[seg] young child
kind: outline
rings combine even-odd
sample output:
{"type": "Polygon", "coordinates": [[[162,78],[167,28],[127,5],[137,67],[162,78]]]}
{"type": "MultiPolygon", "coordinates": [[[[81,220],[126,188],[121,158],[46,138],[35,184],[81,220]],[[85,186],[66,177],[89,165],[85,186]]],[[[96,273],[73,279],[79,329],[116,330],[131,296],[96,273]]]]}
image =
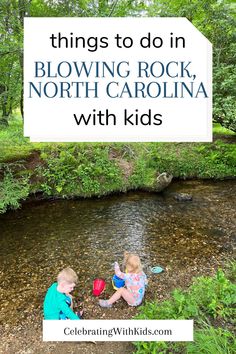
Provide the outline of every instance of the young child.
{"type": "Polygon", "coordinates": [[[124,287],[118,289],[112,296],[109,300],[99,300],[99,305],[102,307],[112,307],[112,304],[122,297],[130,306],[136,306],[140,305],[143,299],[145,291],[145,287],[147,284],[147,279],[146,274],[142,271],[142,267],[140,259],[137,255],[132,254],[128,253],[125,253],[124,260],[124,265],[127,273],[121,272],[119,266],[117,262],[115,262],[115,274],[120,278],[125,280],[125,284],[126,288],[124,287]]]}
{"type": "Polygon", "coordinates": [[[44,320],[53,320],[66,319],[77,320],[81,318],[73,312],[72,297],[70,294],[73,290],[78,280],[76,273],[69,267],[64,269],[58,274],[57,278],[57,282],[53,283],[47,291],[44,301],[43,309],[44,311],[44,320]]]}

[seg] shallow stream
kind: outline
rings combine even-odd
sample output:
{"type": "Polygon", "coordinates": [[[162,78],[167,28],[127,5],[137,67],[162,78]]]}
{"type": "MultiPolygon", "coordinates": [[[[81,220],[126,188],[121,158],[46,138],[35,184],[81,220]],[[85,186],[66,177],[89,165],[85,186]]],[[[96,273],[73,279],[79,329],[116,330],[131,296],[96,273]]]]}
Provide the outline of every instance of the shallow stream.
{"type": "Polygon", "coordinates": [[[173,183],[165,192],[158,194],[136,192],[99,199],[64,201],[50,201],[27,203],[18,211],[11,211],[0,217],[0,250],[1,270],[0,274],[1,316],[1,323],[16,324],[26,319],[29,313],[38,313],[41,308],[44,295],[47,288],[53,281],[59,270],[66,266],[71,266],[79,274],[79,295],[82,301],[91,290],[93,279],[98,276],[106,278],[109,283],[113,272],[112,265],[115,260],[122,261],[123,250],[135,251],[142,259],[145,270],[148,274],[151,266],[160,265],[167,269],[184,268],[196,265],[200,262],[207,263],[210,258],[220,254],[232,253],[235,228],[236,202],[235,204],[236,186],[235,181],[211,182],[186,181],[173,183]],[[193,200],[189,202],[179,202],[174,199],[175,192],[183,192],[192,194],[193,200]]]}

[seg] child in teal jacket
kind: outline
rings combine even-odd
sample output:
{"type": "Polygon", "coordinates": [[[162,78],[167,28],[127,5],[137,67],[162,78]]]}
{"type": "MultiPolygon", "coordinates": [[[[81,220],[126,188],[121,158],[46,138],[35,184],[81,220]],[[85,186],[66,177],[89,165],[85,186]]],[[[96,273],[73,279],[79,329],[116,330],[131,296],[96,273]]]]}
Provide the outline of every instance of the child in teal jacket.
{"type": "Polygon", "coordinates": [[[78,278],[75,272],[70,268],[65,268],[58,274],[57,281],[51,285],[47,291],[44,301],[43,309],[44,311],[44,320],[53,320],[66,319],[77,320],[81,318],[77,314],[73,312],[72,296],[70,294],[73,290],[77,282],[78,278]]]}

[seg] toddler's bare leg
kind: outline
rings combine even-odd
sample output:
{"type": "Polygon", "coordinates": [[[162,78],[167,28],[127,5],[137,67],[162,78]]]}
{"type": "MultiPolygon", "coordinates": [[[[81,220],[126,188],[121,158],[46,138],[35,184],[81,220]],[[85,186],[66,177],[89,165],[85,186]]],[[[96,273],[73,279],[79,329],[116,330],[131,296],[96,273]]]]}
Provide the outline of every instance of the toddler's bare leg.
{"type": "Polygon", "coordinates": [[[135,300],[132,294],[125,288],[119,288],[112,296],[108,301],[108,304],[112,304],[122,297],[123,297],[125,301],[129,304],[133,304],[135,300]]]}

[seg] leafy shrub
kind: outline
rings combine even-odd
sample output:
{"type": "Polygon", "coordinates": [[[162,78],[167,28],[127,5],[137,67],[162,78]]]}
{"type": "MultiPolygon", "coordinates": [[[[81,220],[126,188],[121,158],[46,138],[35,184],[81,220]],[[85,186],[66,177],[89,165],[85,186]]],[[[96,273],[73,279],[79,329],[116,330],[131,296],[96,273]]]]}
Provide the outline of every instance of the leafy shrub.
{"type": "MultiPolygon", "coordinates": [[[[226,320],[230,323],[235,318],[236,312],[235,308],[236,300],[236,285],[231,282],[225,275],[222,270],[218,270],[214,277],[200,277],[195,279],[188,291],[183,291],[178,289],[174,290],[170,299],[160,303],[156,302],[147,303],[141,307],[140,312],[136,318],[141,319],[194,319],[196,328],[195,333],[195,343],[179,343],[155,342],[139,342],[135,343],[138,354],[145,353],[181,353],[185,352],[190,353],[234,353],[235,342],[231,333],[220,328],[215,329],[205,323],[213,320],[217,318],[226,320]],[[209,336],[211,339],[207,345],[205,342],[209,336]],[[225,351],[218,350],[221,349],[225,351]]],[[[235,264],[230,266],[235,269],[235,264]]]]}
{"type": "Polygon", "coordinates": [[[56,195],[64,197],[70,197],[78,195],[88,197],[94,195],[102,195],[114,190],[122,190],[122,182],[121,171],[115,163],[109,159],[108,148],[100,147],[96,147],[90,148],[86,147],[80,147],[76,145],[72,145],[42,153],[41,158],[47,162],[46,167],[40,167],[38,173],[43,176],[44,181],[41,185],[41,188],[46,195],[56,195]]]}
{"type": "Polygon", "coordinates": [[[164,171],[176,177],[185,178],[222,178],[226,176],[234,176],[236,173],[236,150],[234,144],[227,144],[221,141],[217,141],[211,144],[191,143],[187,144],[181,143],[170,144],[164,143],[154,143],[150,145],[150,152],[146,159],[146,165],[160,171],[164,171]]]}
{"type": "Polygon", "coordinates": [[[0,182],[0,213],[5,213],[8,208],[12,209],[16,209],[20,207],[20,201],[26,199],[26,198],[29,194],[29,179],[27,176],[19,178],[14,177],[12,172],[8,170],[4,174],[3,180],[1,181],[0,182]]]}
{"type": "Polygon", "coordinates": [[[218,122],[224,127],[236,132],[236,107],[235,103],[236,97],[236,84],[235,86],[236,78],[236,70],[235,65],[230,65],[222,64],[215,68],[214,73],[214,82],[213,86],[214,90],[214,96],[213,115],[214,121],[218,122]]]}

